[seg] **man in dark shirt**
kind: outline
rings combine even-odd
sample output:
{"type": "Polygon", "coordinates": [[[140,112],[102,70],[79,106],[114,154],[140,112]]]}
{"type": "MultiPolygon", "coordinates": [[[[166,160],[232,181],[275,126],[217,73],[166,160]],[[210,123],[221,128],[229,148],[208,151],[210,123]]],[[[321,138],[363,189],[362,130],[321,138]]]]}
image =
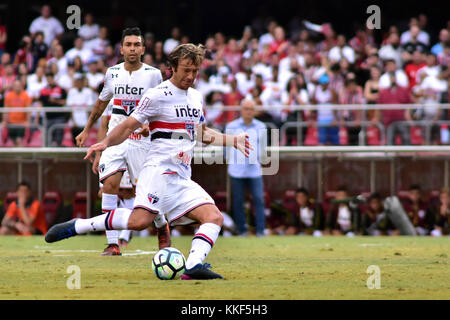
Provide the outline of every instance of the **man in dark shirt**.
{"type": "MultiPolygon", "coordinates": [[[[52,107],[59,108],[65,106],[67,94],[65,90],[59,86],[56,82],[53,73],[46,73],[47,86],[41,90],[40,95],[39,101],[43,107],[52,107]]],[[[54,128],[53,132],[50,137],[48,134],[51,127],[57,124],[63,124],[67,122],[71,113],[55,112],[47,112],[46,117],[47,121],[46,128],[48,140],[47,141],[47,145],[55,145],[60,146],[63,138],[63,128],[59,127],[54,128]]]]}

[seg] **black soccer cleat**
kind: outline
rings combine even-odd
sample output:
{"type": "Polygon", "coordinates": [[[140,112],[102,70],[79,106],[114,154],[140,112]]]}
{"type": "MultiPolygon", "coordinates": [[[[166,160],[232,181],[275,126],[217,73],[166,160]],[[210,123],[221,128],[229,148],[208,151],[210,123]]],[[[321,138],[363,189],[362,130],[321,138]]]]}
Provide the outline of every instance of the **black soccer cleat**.
{"type": "Polygon", "coordinates": [[[71,220],[63,223],[57,224],[53,226],[50,228],[45,236],[45,241],[49,243],[56,242],[73,236],[78,235],[77,234],[75,230],[75,224],[76,218],[71,220]]]}
{"type": "Polygon", "coordinates": [[[200,280],[221,279],[225,279],[221,275],[214,272],[210,270],[211,266],[211,265],[207,263],[201,264],[199,263],[192,268],[190,269],[186,269],[184,273],[181,277],[181,280],[200,280]]]}

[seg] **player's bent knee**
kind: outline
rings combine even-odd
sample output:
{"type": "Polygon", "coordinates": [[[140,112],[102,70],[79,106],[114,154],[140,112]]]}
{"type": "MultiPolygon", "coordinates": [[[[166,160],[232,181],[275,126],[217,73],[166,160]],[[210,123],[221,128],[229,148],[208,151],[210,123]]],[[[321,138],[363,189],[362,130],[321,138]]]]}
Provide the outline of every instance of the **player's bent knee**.
{"type": "Polygon", "coordinates": [[[153,221],[155,215],[151,213],[144,209],[138,208],[133,210],[132,214],[130,216],[128,223],[128,229],[131,230],[141,231],[149,227],[153,221]]]}
{"type": "Polygon", "coordinates": [[[205,223],[213,223],[222,227],[224,219],[222,214],[216,207],[216,209],[211,211],[211,213],[207,219],[206,219],[205,223]]]}

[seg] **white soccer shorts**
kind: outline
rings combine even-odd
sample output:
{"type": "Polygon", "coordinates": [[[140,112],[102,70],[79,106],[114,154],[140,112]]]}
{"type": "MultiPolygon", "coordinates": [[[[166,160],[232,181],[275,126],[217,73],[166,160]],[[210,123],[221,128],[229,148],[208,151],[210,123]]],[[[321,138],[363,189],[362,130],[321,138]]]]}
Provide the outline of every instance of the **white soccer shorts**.
{"type": "Polygon", "coordinates": [[[108,177],[118,172],[122,172],[128,169],[130,179],[133,185],[136,185],[140,170],[141,170],[146,158],[147,150],[144,146],[140,147],[135,145],[129,145],[127,140],[120,144],[109,147],[105,150],[102,153],[99,164],[99,179],[101,183],[108,177]]]}
{"type": "Polygon", "coordinates": [[[200,206],[206,204],[211,204],[216,205],[211,196],[199,185],[190,179],[183,178],[176,173],[159,166],[145,166],[140,173],[138,182],[136,186],[136,196],[134,204],[134,208],[143,208],[154,214],[162,213],[166,214],[170,225],[183,225],[196,222],[186,217],[187,213],[200,206]]]}

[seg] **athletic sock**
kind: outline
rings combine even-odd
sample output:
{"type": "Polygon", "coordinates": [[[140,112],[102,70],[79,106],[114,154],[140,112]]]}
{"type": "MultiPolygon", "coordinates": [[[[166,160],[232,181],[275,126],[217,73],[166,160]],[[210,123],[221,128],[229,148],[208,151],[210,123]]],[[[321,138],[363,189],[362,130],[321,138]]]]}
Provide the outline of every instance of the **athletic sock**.
{"type": "Polygon", "coordinates": [[[206,223],[201,225],[197,232],[193,237],[191,249],[186,263],[186,268],[190,269],[199,263],[203,262],[209,253],[217,239],[221,228],[220,226],[212,223],[206,223]]]}
{"type": "Polygon", "coordinates": [[[129,242],[131,236],[131,232],[133,231],[130,230],[124,230],[120,231],[119,239],[125,240],[125,241],[129,242]]]}
{"type": "Polygon", "coordinates": [[[166,225],[167,223],[167,221],[164,215],[165,214],[156,214],[154,218],[154,223],[156,227],[158,229],[166,225]]]}
{"type": "MultiPolygon", "coordinates": [[[[103,193],[102,196],[102,213],[107,214],[117,208],[118,198],[119,197],[115,194],[111,194],[103,193]]],[[[118,245],[119,231],[115,230],[106,230],[106,234],[108,245],[113,244],[114,244],[118,245]]]]}
{"type": "Polygon", "coordinates": [[[131,214],[132,210],[124,208],[119,208],[107,213],[88,219],[77,219],[75,222],[75,230],[77,234],[81,234],[93,231],[116,230],[124,230],[128,228],[128,221],[131,214]]]}

